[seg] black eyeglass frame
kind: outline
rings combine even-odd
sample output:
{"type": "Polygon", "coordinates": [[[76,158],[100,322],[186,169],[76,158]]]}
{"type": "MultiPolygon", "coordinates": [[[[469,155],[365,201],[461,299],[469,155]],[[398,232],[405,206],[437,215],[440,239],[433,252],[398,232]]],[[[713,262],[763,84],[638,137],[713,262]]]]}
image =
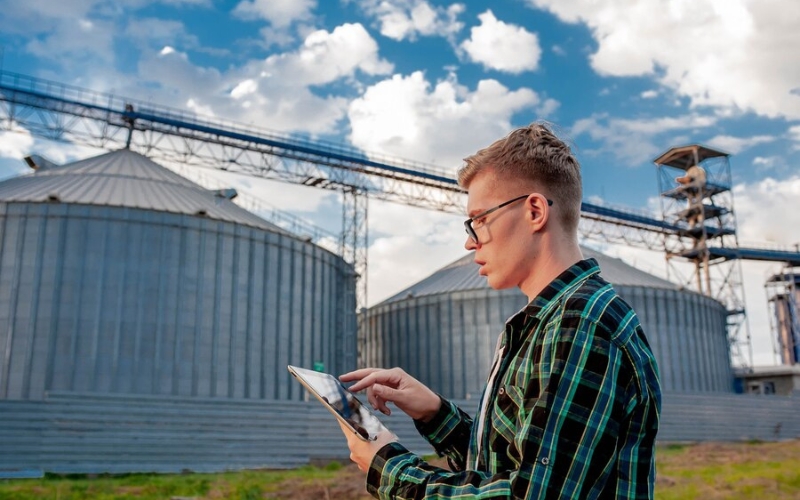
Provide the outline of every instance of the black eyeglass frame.
{"type": "MultiPolygon", "coordinates": [[[[531,193],[514,198],[482,212],[464,221],[465,230],[468,235],[473,241],[474,243],[479,244],[478,236],[476,231],[472,226],[473,221],[484,217],[498,210],[515,202],[528,198],[530,195],[536,193],[531,193]]],[[[547,202],[548,206],[552,206],[553,202],[552,200],[545,198],[547,202]]]]}

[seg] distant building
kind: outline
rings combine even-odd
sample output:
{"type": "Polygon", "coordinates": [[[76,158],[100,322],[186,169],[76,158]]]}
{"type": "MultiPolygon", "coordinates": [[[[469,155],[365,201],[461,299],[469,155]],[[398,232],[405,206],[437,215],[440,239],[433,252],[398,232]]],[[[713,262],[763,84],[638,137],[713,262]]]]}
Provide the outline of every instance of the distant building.
{"type": "Polygon", "coordinates": [[[745,372],[743,371],[736,374],[742,382],[743,391],[748,394],[757,394],[789,396],[800,396],[800,364],[786,365],[753,367],[751,371],[745,372]]]}

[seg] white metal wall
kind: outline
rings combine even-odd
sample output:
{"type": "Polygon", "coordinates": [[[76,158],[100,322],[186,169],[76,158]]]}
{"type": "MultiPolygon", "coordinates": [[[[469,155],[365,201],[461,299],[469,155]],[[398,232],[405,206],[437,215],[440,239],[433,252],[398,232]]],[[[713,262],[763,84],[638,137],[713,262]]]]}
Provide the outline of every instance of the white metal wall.
{"type": "MultiPolygon", "coordinates": [[[[316,402],[120,395],[49,393],[43,401],[0,400],[0,477],[39,477],[45,472],[76,473],[181,472],[185,470],[204,472],[251,468],[280,468],[295,467],[317,460],[334,459],[347,460],[349,452],[336,420],[316,402]]],[[[800,400],[788,397],[723,394],[696,394],[666,392],[663,399],[663,409],[658,438],[660,442],[770,440],[800,438],[800,400]]],[[[421,454],[432,454],[432,449],[415,431],[412,421],[400,412],[381,418],[409,449],[421,454]]],[[[479,401],[473,400],[458,402],[465,411],[474,416],[479,401]]]]}

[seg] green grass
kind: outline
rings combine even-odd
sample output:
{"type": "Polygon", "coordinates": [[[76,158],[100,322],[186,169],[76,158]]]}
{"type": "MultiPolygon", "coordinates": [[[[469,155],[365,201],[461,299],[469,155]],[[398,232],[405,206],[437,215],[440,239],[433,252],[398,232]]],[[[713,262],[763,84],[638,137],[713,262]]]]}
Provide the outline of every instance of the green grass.
{"type": "MultiPolygon", "coordinates": [[[[111,476],[49,475],[41,479],[0,480],[0,500],[169,500],[173,498],[189,498],[199,500],[254,500],[271,499],[314,500],[354,500],[368,497],[363,488],[364,475],[351,465],[344,466],[336,461],[322,467],[308,466],[292,470],[247,471],[212,474],[178,474],[174,475],[136,474],[111,476]]],[[[700,444],[674,444],[659,446],[657,453],[657,475],[656,500],[700,499],[769,500],[800,499],[800,440],[777,443],[752,442],[729,444],[712,443],[700,444]]]]}
{"type": "Polygon", "coordinates": [[[212,498],[239,500],[259,500],[287,489],[287,483],[294,486],[335,479],[343,466],[335,461],[322,468],[309,466],[283,471],[247,471],[210,474],[137,474],[110,476],[60,475],[46,475],[43,479],[0,480],[0,500],[43,500],[48,499],[73,500],[162,500],[175,497],[205,499],[212,498]]]}

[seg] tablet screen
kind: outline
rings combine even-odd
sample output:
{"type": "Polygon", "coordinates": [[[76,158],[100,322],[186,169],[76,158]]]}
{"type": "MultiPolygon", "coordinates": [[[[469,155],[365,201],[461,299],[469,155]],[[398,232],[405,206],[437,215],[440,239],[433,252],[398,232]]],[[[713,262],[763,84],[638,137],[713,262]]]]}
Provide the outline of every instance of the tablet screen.
{"type": "Polygon", "coordinates": [[[326,407],[336,415],[356,433],[365,440],[374,440],[379,432],[386,429],[380,420],[333,376],[329,374],[296,367],[289,365],[289,370],[305,387],[324,403],[326,407]]]}

